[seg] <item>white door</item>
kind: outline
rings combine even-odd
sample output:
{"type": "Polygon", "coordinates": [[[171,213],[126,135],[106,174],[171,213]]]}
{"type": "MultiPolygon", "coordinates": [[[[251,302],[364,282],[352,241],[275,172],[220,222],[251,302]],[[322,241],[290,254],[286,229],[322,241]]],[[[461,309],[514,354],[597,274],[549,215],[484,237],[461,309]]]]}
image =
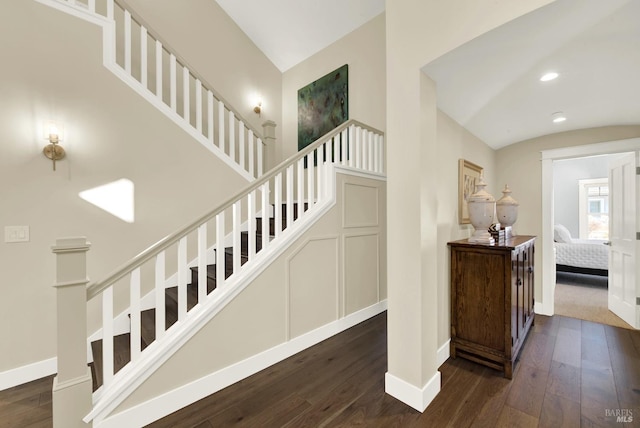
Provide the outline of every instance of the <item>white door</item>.
{"type": "Polygon", "coordinates": [[[628,153],[613,161],[609,164],[610,215],[609,232],[610,245],[609,268],[608,304],[609,309],[633,327],[638,328],[636,310],[636,266],[635,262],[636,250],[636,215],[636,153],[628,153]]]}

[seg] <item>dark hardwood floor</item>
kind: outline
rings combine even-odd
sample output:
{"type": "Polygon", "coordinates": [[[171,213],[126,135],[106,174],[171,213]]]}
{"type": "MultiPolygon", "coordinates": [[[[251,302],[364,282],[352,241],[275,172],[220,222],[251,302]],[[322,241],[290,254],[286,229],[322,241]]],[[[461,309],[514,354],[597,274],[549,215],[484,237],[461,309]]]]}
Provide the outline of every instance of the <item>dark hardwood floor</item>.
{"type": "MultiPolygon", "coordinates": [[[[379,427],[597,427],[640,426],[640,332],[559,316],[549,317],[537,316],[515,368],[513,381],[509,381],[499,372],[462,359],[449,360],[441,366],[442,391],[424,412],[420,413],[384,393],[384,374],[386,370],[386,314],[382,314],[154,423],[151,427],[319,427],[356,426],[379,427]],[[616,423],[616,413],[633,417],[630,423],[616,423]]],[[[51,426],[51,377],[24,385],[0,392],[0,427],[20,427],[51,426]]]]}

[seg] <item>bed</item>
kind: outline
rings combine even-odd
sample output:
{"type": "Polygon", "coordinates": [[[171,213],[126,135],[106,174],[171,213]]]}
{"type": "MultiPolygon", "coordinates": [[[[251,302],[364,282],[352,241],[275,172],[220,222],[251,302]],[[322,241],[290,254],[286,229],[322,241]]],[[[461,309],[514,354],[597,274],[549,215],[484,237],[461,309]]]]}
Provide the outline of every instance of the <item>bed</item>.
{"type": "Polygon", "coordinates": [[[556,265],[556,271],[590,274],[593,275],[608,276],[609,251],[609,247],[605,244],[606,240],[587,240],[573,239],[567,229],[562,225],[556,225],[554,228],[554,241],[556,265]]]}

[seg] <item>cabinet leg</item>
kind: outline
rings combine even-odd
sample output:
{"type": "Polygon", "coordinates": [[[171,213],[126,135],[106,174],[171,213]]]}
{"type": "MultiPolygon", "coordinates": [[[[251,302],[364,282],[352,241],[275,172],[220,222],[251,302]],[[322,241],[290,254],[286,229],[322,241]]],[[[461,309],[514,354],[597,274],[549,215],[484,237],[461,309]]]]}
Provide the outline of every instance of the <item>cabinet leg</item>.
{"type": "Polygon", "coordinates": [[[512,379],[513,373],[513,364],[510,360],[509,362],[505,362],[504,367],[504,377],[508,379],[512,379]]]}
{"type": "Polygon", "coordinates": [[[453,359],[457,358],[456,357],[456,349],[455,344],[451,343],[450,344],[450,357],[453,359]]]}

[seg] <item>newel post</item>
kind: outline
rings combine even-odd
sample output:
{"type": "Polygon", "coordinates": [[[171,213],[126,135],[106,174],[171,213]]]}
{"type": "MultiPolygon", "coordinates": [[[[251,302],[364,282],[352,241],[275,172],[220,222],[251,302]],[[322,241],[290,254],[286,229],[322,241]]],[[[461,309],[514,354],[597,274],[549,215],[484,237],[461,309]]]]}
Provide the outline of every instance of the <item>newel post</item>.
{"type": "Polygon", "coordinates": [[[86,269],[86,252],[90,249],[90,244],[85,237],[57,238],[56,245],[51,248],[56,257],[56,280],[55,284],[57,305],[57,363],[58,371],[53,383],[53,428],[87,427],[93,424],[83,422],[83,417],[90,412],[92,404],[92,378],[87,362],[87,332],[86,287],[88,280],[86,269]]]}
{"type": "Polygon", "coordinates": [[[264,171],[268,171],[279,163],[276,159],[275,146],[276,138],[275,131],[276,125],[275,121],[268,120],[262,124],[263,130],[263,140],[265,147],[265,157],[264,161],[265,165],[264,171]]]}

